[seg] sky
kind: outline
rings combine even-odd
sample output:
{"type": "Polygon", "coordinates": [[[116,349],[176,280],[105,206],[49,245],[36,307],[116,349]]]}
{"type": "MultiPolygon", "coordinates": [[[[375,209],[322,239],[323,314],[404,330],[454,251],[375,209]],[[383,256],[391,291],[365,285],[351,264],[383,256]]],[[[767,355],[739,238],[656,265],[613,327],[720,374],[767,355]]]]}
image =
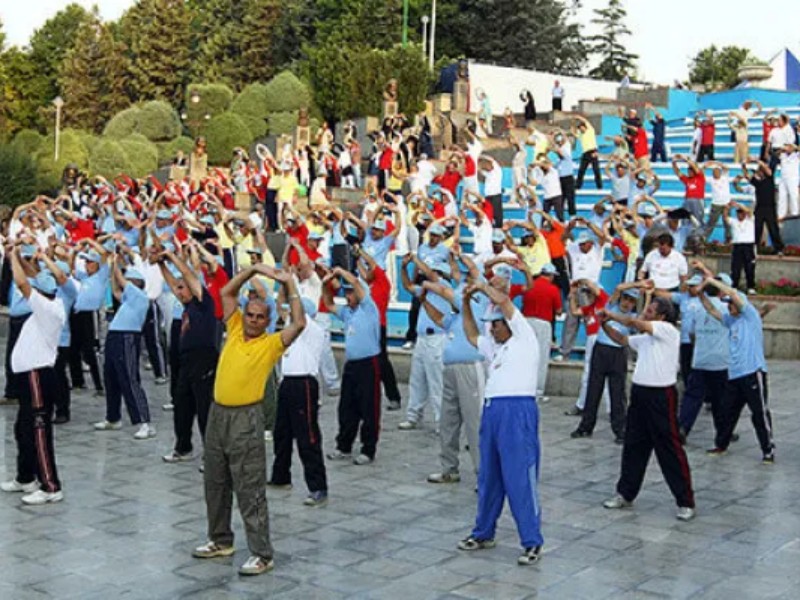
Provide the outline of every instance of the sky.
{"type": "MultiPolygon", "coordinates": [[[[760,10],[758,3],[741,0],[623,0],[628,12],[627,24],[633,35],[628,42],[629,50],[639,55],[639,74],[643,80],[658,83],[670,83],[675,79],[685,79],[688,73],[688,62],[699,50],[713,43],[719,46],[734,44],[750,48],[761,60],[768,61],[785,46],[800,54],[800,30],[797,26],[797,0],[772,0],[763,6],[768,10],[760,10]]],[[[0,16],[10,44],[25,45],[33,31],[61,8],[74,1],[89,8],[96,3],[104,19],[117,19],[136,0],[0,0],[0,16]]],[[[582,7],[576,17],[589,26],[592,10],[607,5],[607,0],[581,0],[582,7]]]]}

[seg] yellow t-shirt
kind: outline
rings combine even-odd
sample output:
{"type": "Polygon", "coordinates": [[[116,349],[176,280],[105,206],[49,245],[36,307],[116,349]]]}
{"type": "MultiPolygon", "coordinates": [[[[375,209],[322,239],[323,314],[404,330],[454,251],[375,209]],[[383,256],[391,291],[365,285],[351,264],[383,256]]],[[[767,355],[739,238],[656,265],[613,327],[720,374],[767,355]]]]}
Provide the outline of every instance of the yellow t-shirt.
{"type": "Polygon", "coordinates": [[[280,202],[292,203],[297,189],[298,183],[297,178],[293,175],[281,176],[281,183],[277,193],[277,201],[280,202]]]}
{"type": "MultiPolygon", "coordinates": [[[[255,238],[251,235],[242,236],[239,232],[234,232],[234,240],[236,243],[236,258],[237,264],[240,270],[251,266],[251,255],[246,251],[256,247],[255,238]]],[[[271,252],[266,247],[263,257],[262,262],[268,266],[275,267],[275,259],[271,252]]]]}
{"type": "Polygon", "coordinates": [[[629,249],[627,265],[635,264],[640,253],[641,239],[625,229],[620,232],[620,236],[622,240],[629,249]]]}
{"type": "Polygon", "coordinates": [[[223,249],[229,249],[233,248],[234,244],[234,240],[229,236],[223,224],[218,222],[214,229],[218,237],[220,246],[223,249]]]}
{"type": "Polygon", "coordinates": [[[587,128],[585,132],[579,135],[579,139],[584,153],[596,150],[597,149],[597,145],[595,129],[591,125],[587,125],[587,128]]]}
{"type": "Polygon", "coordinates": [[[245,342],[243,326],[243,316],[241,311],[237,309],[226,322],[227,338],[218,362],[214,392],[215,403],[225,406],[244,406],[261,402],[268,377],[285,350],[280,333],[266,334],[245,342]]]}
{"type": "Polygon", "coordinates": [[[541,236],[537,236],[536,241],[533,246],[517,246],[526,265],[533,275],[538,275],[543,266],[551,261],[549,249],[546,240],[541,236]]]}

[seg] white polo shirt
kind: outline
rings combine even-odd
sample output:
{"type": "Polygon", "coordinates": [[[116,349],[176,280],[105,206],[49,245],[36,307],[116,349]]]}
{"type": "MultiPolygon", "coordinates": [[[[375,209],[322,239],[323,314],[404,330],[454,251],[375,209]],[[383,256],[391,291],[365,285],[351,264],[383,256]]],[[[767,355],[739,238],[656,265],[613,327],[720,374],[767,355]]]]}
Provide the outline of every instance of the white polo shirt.
{"type": "Polygon", "coordinates": [[[491,240],[493,232],[492,223],[485,217],[480,225],[475,222],[470,222],[468,228],[473,237],[473,251],[475,255],[481,256],[492,251],[492,244],[491,240]]]}
{"type": "Polygon", "coordinates": [[[668,290],[676,288],[680,285],[680,277],[688,274],[688,264],[684,255],[674,249],[666,257],[662,256],[657,248],[650,251],[645,258],[642,269],[648,273],[649,277],[654,282],[656,289],[661,289],[668,290]]]}
{"type": "Polygon", "coordinates": [[[676,385],[679,368],[680,344],[680,331],[670,323],[659,321],[652,322],[653,334],[639,334],[628,337],[630,347],[637,351],[637,360],[632,378],[632,382],[637,385],[652,387],[668,387],[676,385]]]}
{"type": "Polygon", "coordinates": [[[484,196],[494,196],[502,194],[502,180],[503,174],[502,169],[498,163],[495,160],[491,159],[492,169],[488,171],[482,171],[484,178],[484,196]]]}
{"type": "Polygon", "coordinates": [[[542,195],[545,200],[557,197],[562,195],[562,190],[559,176],[557,170],[551,167],[546,173],[539,167],[535,167],[532,172],[532,176],[536,182],[542,189],[542,195]]]}
{"type": "Polygon", "coordinates": [[[325,333],[321,326],[312,319],[306,317],[306,326],[300,335],[283,354],[281,366],[283,376],[315,376],[319,371],[322,353],[325,342],[325,333]]]}
{"type": "Polygon", "coordinates": [[[729,219],[729,223],[731,231],[732,241],[733,244],[755,244],[755,219],[751,215],[741,220],[735,217],[729,219]]]}
{"type": "Polygon", "coordinates": [[[602,267],[603,257],[603,248],[595,242],[587,253],[583,253],[575,240],[570,240],[567,244],[567,249],[570,259],[570,266],[571,280],[574,281],[581,279],[586,279],[595,283],[599,282],[602,267]]]}
{"type": "Polygon", "coordinates": [[[478,349],[486,358],[488,366],[488,376],[484,394],[487,399],[513,396],[536,397],[538,370],[530,367],[534,364],[538,364],[539,356],[538,345],[535,333],[520,312],[516,309],[508,324],[513,336],[504,344],[497,344],[491,336],[481,335],[478,339],[478,349]]]}
{"type": "Polygon", "coordinates": [[[18,374],[55,365],[58,345],[62,329],[66,321],[66,314],[63,302],[59,299],[50,300],[34,289],[31,293],[28,302],[32,311],[31,315],[24,323],[17,341],[12,352],[11,361],[12,371],[18,374]]]}
{"type": "Polygon", "coordinates": [[[711,189],[712,201],[712,206],[727,206],[731,200],[730,177],[725,174],[721,174],[720,178],[716,179],[713,177],[707,179],[707,181],[710,185],[711,189]]]}

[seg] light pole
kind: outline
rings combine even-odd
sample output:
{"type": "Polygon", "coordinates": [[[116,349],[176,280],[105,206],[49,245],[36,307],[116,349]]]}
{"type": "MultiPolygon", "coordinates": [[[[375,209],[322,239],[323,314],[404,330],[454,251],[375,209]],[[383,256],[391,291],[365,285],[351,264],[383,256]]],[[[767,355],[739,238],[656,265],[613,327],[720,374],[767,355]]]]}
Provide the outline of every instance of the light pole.
{"type": "Polygon", "coordinates": [[[426,14],[421,17],[422,27],[422,43],[423,57],[426,58],[427,56],[427,36],[428,24],[430,20],[426,14]]]}
{"type": "Polygon", "coordinates": [[[430,40],[429,63],[429,67],[432,71],[434,67],[435,47],[435,40],[436,18],[436,0],[433,0],[432,5],[432,10],[430,32],[430,40]]]}
{"type": "Polygon", "coordinates": [[[403,0],[403,12],[402,19],[403,17],[402,28],[402,45],[404,49],[407,46],[408,38],[408,22],[409,4],[409,0],[403,0]]]}
{"type": "Polygon", "coordinates": [[[64,100],[58,95],[53,101],[53,103],[56,108],[55,137],[54,161],[57,161],[59,157],[60,143],[60,137],[61,115],[62,108],[64,104],[64,100]]]}

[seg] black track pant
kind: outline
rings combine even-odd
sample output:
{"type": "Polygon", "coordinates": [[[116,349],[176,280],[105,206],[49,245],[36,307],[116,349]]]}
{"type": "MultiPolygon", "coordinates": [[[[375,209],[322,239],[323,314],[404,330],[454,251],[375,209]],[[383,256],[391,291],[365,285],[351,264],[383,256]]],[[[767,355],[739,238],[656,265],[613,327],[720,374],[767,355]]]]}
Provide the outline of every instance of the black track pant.
{"type": "Polygon", "coordinates": [[[160,307],[156,301],[151,300],[142,332],[149,361],[153,369],[154,377],[161,378],[167,375],[166,339],[162,325],[162,313],[160,307]]]}
{"type": "Polygon", "coordinates": [[[602,189],[602,181],[597,150],[586,152],[581,156],[576,186],[580,190],[583,186],[584,176],[589,165],[591,165],[593,170],[596,188],[597,190],[602,189]]]}
{"type": "Polygon", "coordinates": [[[677,392],[674,386],[668,387],[649,387],[633,384],[631,388],[631,398],[627,416],[620,477],[617,486],[618,493],[627,501],[633,501],[639,493],[651,455],[654,450],[663,475],[679,507],[695,507],[689,463],[679,437],[677,392]]]}
{"type": "Polygon", "coordinates": [[[54,398],[55,415],[70,418],[71,394],[68,373],[68,368],[69,358],[71,354],[69,347],[63,347],[59,346],[57,350],[57,356],[55,366],[56,382],[57,392],[54,398]]]}
{"type": "Polygon", "coordinates": [[[43,368],[19,374],[21,382],[21,393],[19,397],[19,406],[14,431],[18,451],[16,480],[21,483],[29,483],[38,479],[44,491],[52,493],[60,490],[61,486],[55,461],[51,416],[53,409],[53,401],[57,385],[54,368],[43,368]]]}
{"type": "Polygon", "coordinates": [[[360,427],[361,453],[374,459],[380,430],[381,398],[380,379],[380,359],[377,355],[369,358],[347,361],[344,365],[339,406],[338,410],[339,432],[336,439],[337,447],[342,453],[351,453],[353,445],[360,427]]]}
{"type": "Polygon", "coordinates": [[[23,325],[30,314],[23,316],[13,316],[9,318],[6,348],[5,371],[5,379],[6,381],[4,394],[6,398],[19,399],[26,384],[24,377],[14,373],[11,367],[11,359],[13,350],[21,331],[23,325]]]}
{"type": "Polygon", "coordinates": [[[303,466],[305,481],[310,492],[327,491],[326,473],[322,451],[322,437],[318,422],[319,392],[318,382],[314,376],[285,376],[279,387],[276,418],[273,434],[274,438],[274,457],[271,482],[277,485],[290,484],[293,443],[296,439],[299,456],[303,466]]]}
{"type": "Polygon", "coordinates": [[[586,402],[579,429],[586,432],[592,432],[596,424],[598,410],[606,380],[608,381],[611,409],[611,427],[614,434],[620,437],[624,434],[626,405],[625,388],[627,369],[627,352],[625,348],[595,343],[592,353],[586,396],[586,402]]]}
{"type": "Polygon", "coordinates": [[[490,201],[493,211],[493,226],[496,228],[502,228],[504,215],[503,214],[503,210],[502,195],[500,194],[494,195],[486,196],[486,200],[490,201]]]}
{"type": "Polygon", "coordinates": [[[196,415],[201,436],[204,440],[209,408],[214,396],[213,395],[218,354],[215,348],[202,348],[181,353],[176,396],[173,401],[174,405],[173,414],[175,437],[175,451],[180,454],[189,454],[193,451],[192,438],[193,424],[196,415]]]}
{"type": "Polygon", "coordinates": [[[381,325],[381,337],[380,341],[381,345],[380,362],[381,379],[385,393],[389,401],[395,403],[400,403],[401,397],[393,367],[388,355],[387,344],[387,333],[386,326],[381,325]]]}
{"type": "Polygon", "coordinates": [[[768,406],[768,390],[766,373],[758,371],[751,374],[728,381],[726,390],[728,402],[724,425],[721,432],[719,432],[715,441],[718,448],[726,449],[729,445],[744,406],[747,405],[751,413],[751,420],[763,454],[770,454],[774,448],[771,416],[768,406]]]}
{"type": "Polygon", "coordinates": [[[171,402],[174,404],[176,399],[180,368],[180,336],[182,323],[182,319],[172,319],[170,329],[168,354],[169,356],[169,370],[171,377],[169,382],[171,402]]]}
{"type": "Polygon", "coordinates": [[[731,276],[734,288],[738,287],[741,277],[742,271],[744,271],[747,289],[755,289],[755,253],[754,244],[742,243],[744,244],[733,244],[732,248],[731,263],[731,276]]]}
{"type": "Polygon", "coordinates": [[[759,211],[757,206],[754,214],[756,226],[755,239],[756,246],[760,245],[763,234],[764,225],[766,225],[771,243],[776,251],[781,252],[784,250],[784,246],[779,227],[775,210],[765,210],[759,211]]]}
{"type": "Polygon", "coordinates": [[[96,390],[102,390],[103,386],[95,346],[96,331],[95,326],[95,313],[91,311],[74,312],[70,317],[71,344],[70,367],[70,374],[73,387],[81,387],[85,384],[81,361],[89,365],[92,380],[96,390]]]}
{"type": "Polygon", "coordinates": [[[566,206],[570,216],[574,216],[577,215],[575,185],[575,179],[573,175],[562,177],[560,177],[563,201],[566,206]]]}

